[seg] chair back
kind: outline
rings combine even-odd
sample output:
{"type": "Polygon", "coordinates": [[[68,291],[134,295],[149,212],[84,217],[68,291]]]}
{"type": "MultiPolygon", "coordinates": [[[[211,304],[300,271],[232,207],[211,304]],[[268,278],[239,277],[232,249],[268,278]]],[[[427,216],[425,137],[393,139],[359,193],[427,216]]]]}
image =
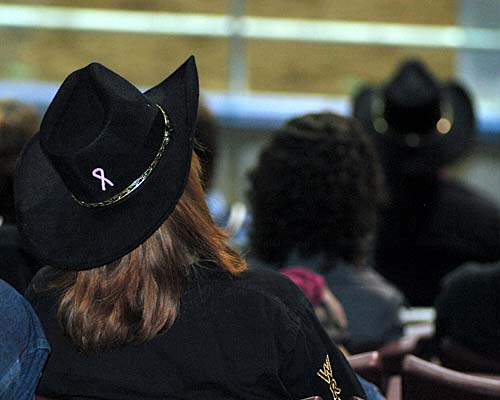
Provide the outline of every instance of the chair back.
{"type": "Polygon", "coordinates": [[[400,372],[402,367],[402,363],[406,355],[411,354],[419,356],[430,354],[434,354],[435,350],[431,348],[433,343],[432,336],[428,334],[423,334],[421,335],[411,335],[405,336],[397,340],[387,343],[378,350],[381,357],[385,375],[387,376],[398,375],[400,372]]]}
{"type": "Polygon", "coordinates": [[[489,374],[500,374],[500,354],[485,353],[472,350],[460,344],[453,339],[448,337],[445,337],[440,340],[438,345],[439,357],[443,365],[451,369],[462,371],[489,374]]]}
{"type": "Polygon", "coordinates": [[[429,362],[412,355],[407,355],[404,360],[401,373],[402,377],[402,399],[405,400],[437,399],[442,400],[500,400],[500,380],[486,378],[455,371],[429,362]]]}
{"type": "Polygon", "coordinates": [[[347,359],[353,370],[359,375],[368,381],[374,384],[383,390],[385,382],[383,371],[382,359],[378,351],[373,351],[351,355],[347,359]]]}

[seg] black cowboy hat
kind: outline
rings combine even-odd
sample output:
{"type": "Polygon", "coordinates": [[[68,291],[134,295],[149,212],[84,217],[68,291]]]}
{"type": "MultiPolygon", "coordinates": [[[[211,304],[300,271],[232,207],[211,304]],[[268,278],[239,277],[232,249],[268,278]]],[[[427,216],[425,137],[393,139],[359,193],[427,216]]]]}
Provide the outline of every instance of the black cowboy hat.
{"type": "Polygon", "coordinates": [[[194,57],[190,57],[185,63],[159,85],[143,93],[122,77],[100,64],[93,63],[70,74],[62,84],[44,116],[40,130],[24,149],[17,166],[16,185],[16,203],[18,227],[30,251],[44,264],[66,269],[83,270],[103,265],[120,258],[145,241],[169,216],[183,192],[189,174],[199,94],[197,71],[194,57]]]}
{"type": "Polygon", "coordinates": [[[461,157],[474,141],[476,133],[474,112],[470,97],[463,87],[455,82],[438,82],[422,63],[416,60],[408,60],[402,64],[388,82],[380,87],[364,86],[353,98],[353,116],[362,123],[366,131],[374,135],[381,151],[385,163],[411,174],[417,174],[427,171],[433,171],[461,157]]]}

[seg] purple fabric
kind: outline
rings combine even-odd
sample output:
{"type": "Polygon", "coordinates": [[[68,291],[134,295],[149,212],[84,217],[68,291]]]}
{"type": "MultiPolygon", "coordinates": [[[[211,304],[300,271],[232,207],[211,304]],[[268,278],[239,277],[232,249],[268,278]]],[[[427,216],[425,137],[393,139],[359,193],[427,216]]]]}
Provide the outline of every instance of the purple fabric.
{"type": "Polygon", "coordinates": [[[300,287],[314,306],[318,306],[321,302],[325,288],[325,281],[322,276],[312,271],[300,266],[292,266],[281,269],[279,272],[292,280],[296,285],[300,287]]]}

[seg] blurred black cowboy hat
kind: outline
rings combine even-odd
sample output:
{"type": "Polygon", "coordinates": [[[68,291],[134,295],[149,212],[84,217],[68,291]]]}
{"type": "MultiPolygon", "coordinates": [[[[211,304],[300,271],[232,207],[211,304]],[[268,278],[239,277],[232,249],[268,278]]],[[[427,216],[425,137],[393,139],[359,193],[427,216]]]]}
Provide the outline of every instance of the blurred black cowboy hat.
{"type": "Polygon", "coordinates": [[[475,140],[476,132],[474,111],[470,97],[463,87],[455,82],[439,82],[422,63],[416,60],[408,60],[400,65],[396,72],[386,84],[379,87],[365,86],[353,97],[353,116],[362,123],[366,131],[374,135],[381,151],[385,163],[392,167],[399,168],[405,173],[416,174],[428,171],[433,171],[461,157],[475,140]]]}
{"type": "Polygon", "coordinates": [[[70,74],[62,84],[44,116],[40,130],[24,149],[17,167],[16,186],[16,206],[19,229],[29,249],[42,263],[59,268],[81,270],[104,265],[123,256],[145,241],[169,216],[183,192],[189,174],[198,104],[198,78],[194,57],[190,57],[185,63],[159,85],[143,93],[122,77],[100,64],[93,63],[70,74]]]}

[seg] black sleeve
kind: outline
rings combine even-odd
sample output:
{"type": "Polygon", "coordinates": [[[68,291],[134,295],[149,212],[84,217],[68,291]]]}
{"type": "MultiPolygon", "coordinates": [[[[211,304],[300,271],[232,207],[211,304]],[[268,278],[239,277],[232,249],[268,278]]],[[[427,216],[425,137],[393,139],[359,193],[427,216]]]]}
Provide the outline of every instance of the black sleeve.
{"type": "Polygon", "coordinates": [[[314,313],[312,305],[300,289],[286,277],[281,279],[273,279],[273,290],[285,303],[290,312],[298,322],[298,327],[295,337],[294,344],[285,355],[281,365],[280,376],[292,399],[300,399],[312,396],[321,396],[324,400],[333,399],[346,399],[352,396],[357,396],[361,398],[367,398],[355,374],[343,354],[331,340],[314,313]]]}
{"type": "Polygon", "coordinates": [[[242,274],[240,278],[246,287],[261,292],[259,298],[266,298],[264,310],[266,317],[265,326],[271,326],[268,340],[275,341],[277,350],[276,372],[279,376],[280,386],[287,394],[287,398],[297,400],[313,396],[321,396],[324,400],[335,399],[347,400],[351,396],[365,398],[365,394],[354,372],[341,352],[330,339],[318,320],[311,304],[302,291],[289,278],[274,272],[255,269],[242,274]]]}
{"type": "Polygon", "coordinates": [[[274,322],[277,337],[282,339],[286,332],[287,341],[286,345],[282,350],[279,373],[281,382],[286,389],[290,399],[301,399],[313,396],[321,396],[323,400],[336,399],[345,400],[352,396],[367,398],[354,372],[342,353],[331,340],[314,313],[313,307],[301,289],[288,278],[275,272],[259,268],[255,268],[245,274],[251,276],[252,285],[263,289],[266,293],[271,295],[284,306],[289,318],[294,321],[293,325],[284,331],[274,322]]]}
{"type": "Polygon", "coordinates": [[[365,398],[363,390],[349,364],[339,349],[333,344],[312,312],[307,312],[307,319],[302,318],[301,326],[296,337],[295,345],[286,356],[282,366],[281,377],[293,399],[300,399],[316,395],[321,396],[324,400],[331,399],[344,399],[354,396],[365,398]]]}

